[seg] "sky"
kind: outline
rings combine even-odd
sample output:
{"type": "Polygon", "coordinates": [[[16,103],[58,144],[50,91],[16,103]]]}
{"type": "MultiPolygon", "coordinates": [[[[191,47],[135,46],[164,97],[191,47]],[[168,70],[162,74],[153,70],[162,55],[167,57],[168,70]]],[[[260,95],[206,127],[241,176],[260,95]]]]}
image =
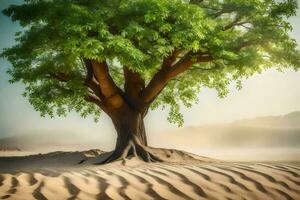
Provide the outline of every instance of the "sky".
{"type": "MultiPolygon", "coordinates": [[[[237,91],[234,85],[230,85],[230,94],[224,99],[219,99],[215,90],[203,89],[199,96],[199,103],[188,109],[182,108],[185,122],[184,127],[195,126],[199,126],[205,124],[230,122],[235,120],[260,116],[280,115],[300,110],[300,72],[289,70],[283,73],[273,70],[269,70],[245,80],[241,91],[237,91]]],[[[96,134],[100,134],[102,139],[110,143],[114,141],[115,137],[112,122],[103,114],[99,122],[95,123],[92,118],[82,119],[77,113],[71,113],[65,118],[56,117],[52,119],[48,117],[42,118],[39,115],[22,95],[24,87],[21,83],[11,84],[8,83],[9,77],[5,72],[11,65],[4,59],[0,59],[0,138],[34,132],[41,134],[50,134],[53,132],[72,132],[85,135],[91,137],[96,134]]],[[[145,120],[148,135],[154,133],[177,129],[177,125],[169,124],[167,120],[167,110],[157,110],[149,112],[145,120]]],[[[14,43],[14,33],[22,28],[16,23],[14,23],[8,18],[1,13],[0,18],[0,50],[6,47],[11,47],[14,43]]],[[[298,16],[290,19],[294,29],[291,35],[300,45],[300,10],[298,10],[298,16]]],[[[19,0],[0,0],[0,10],[2,10],[10,4],[22,2],[19,0]]]]}

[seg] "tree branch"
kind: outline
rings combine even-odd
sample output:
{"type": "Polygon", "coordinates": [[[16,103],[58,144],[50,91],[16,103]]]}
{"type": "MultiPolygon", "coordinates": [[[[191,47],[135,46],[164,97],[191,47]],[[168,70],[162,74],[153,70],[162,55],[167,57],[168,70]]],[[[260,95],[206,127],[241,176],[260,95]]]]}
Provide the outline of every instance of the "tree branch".
{"type": "Polygon", "coordinates": [[[190,0],[189,3],[192,4],[199,4],[203,2],[205,0],[190,0]]]}
{"type": "Polygon", "coordinates": [[[244,48],[254,45],[254,42],[250,41],[246,41],[242,42],[237,46],[233,49],[233,51],[238,52],[244,48]]]}
{"type": "Polygon", "coordinates": [[[86,59],[82,59],[85,67],[86,67],[86,73],[85,84],[88,88],[92,90],[97,97],[100,98],[101,101],[105,101],[105,98],[100,89],[99,83],[95,80],[93,69],[91,61],[90,61],[86,59]]]}
{"type": "Polygon", "coordinates": [[[178,56],[180,53],[180,51],[178,50],[174,50],[172,54],[164,59],[163,61],[162,68],[171,67],[178,57],[178,56]]]}
{"type": "Polygon", "coordinates": [[[171,67],[169,68],[161,68],[153,77],[143,92],[141,98],[144,103],[147,104],[151,103],[160,93],[170,80],[185,71],[194,64],[197,63],[203,62],[207,62],[212,60],[212,58],[209,54],[203,53],[201,53],[197,55],[191,52],[189,52],[171,67]]]}
{"type": "MultiPolygon", "coordinates": [[[[98,85],[93,79],[87,78],[85,80],[85,85],[93,92],[89,94],[89,95],[85,97],[85,100],[88,102],[94,103],[99,106],[102,110],[108,114],[110,114],[108,107],[104,101],[103,102],[104,97],[100,90],[98,85]]],[[[51,73],[50,76],[51,77],[56,79],[62,82],[68,82],[70,79],[71,81],[71,76],[64,73],[56,73],[58,74],[51,73]]],[[[88,78],[91,75],[87,75],[88,78]]]]}
{"type": "Polygon", "coordinates": [[[141,78],[140,74],[129,69],[129,68],[125,66],[123,67],[125,82],[124,87],[126,95],[131,99],[136,99],[140,94],[145,87],[145,81],[141,78]]]}
{"type": "Polygon", "coordinates": [[[223,28],[223,32],[224,31],[228,30],[236,26],[243,26],[244,24],[248,24],[251,22],[243,21],[239,22],[239,18],[238,18],[231,23],[227,25],[223,28]]]}
{"type": "Polygon", "coordinates": [[[84,64],[86,68],[86,80],[84,81],[88,82],[92,80],[94,75],[92,66],[91,62],[86,59],[83,59],[84,64]]]}
{"type": "Polygon", "coordinates": [[[105,98],[105,100],[115,108],[119,108],[123,106],[124,102],[122,97],[120,93],[121,90],[117,87],[110,75],[108,69],[106,62],[103,62],[91,61],[93,71],[96,78],[99,84],[99,86],[101,90],[101,92],[105,98]]]}
{"type": "Polygon", "coordinates": [[[101,100],[97,95],[93,94],[87,94],[89,95],[85,97],[85,99],[88,103],[89,102],[93,103],[99,106],[103,111],[109,115],[110,115],[111,112],[110,112],[108,108],[105,104],[105,103],[101,101],[101,100]]]}
{"type": "Polygon", "coordinates": [[[214,67],[208,68],[194,67],[193,67],[188,70],[194,70],[207,71],[211,71],[216,69],[219,68],[219,65],[215,65],[214,67]]]}
{"type": "Polygon", "coordinates": [[[53,73],[48,74],[50,75],[50,77],[54,78],[62,82],[66,82],[70,80],[70,76],[68,74],[62,73],[55,73],[57,74],[53,73]]]}

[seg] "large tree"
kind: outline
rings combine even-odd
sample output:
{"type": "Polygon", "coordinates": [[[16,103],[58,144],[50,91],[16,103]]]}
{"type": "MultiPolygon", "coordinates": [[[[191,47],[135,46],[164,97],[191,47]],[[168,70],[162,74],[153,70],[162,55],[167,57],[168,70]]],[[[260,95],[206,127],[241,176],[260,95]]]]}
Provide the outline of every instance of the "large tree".
{"type": "Polygon", "coordinates": [[[196,100],[200,89],[204,87],[216,89],[221,97],[226,96],[228,84],[234,80],[239,88],[241,80],[269,68],[283,69],[290,68],[298,69],[300,65],[300,54],[295,41],[289,37],[289,32],[292,28],[287,19],[296,14],[297,4],[295,0],[278,1],[274,0],[107,0],[25,0],[23,5],[13,5],[2,11],[14,21],[18,21],[24,27],[22,31],[16,34],[16,45],[3,51],[2,56],[8,59],[13,66],[8,70],[13,82],[22,81],[26,86],[25,95],[36,110],[40,111],[42,115],[64,115],[68,112],[75,110],[83,116],[92,115],[98,118],[102,110],[111,118],[117,133],[117,140],[115,150],[105,162],[111,161],[134,154],[145,161],[161,160],[151,152],[151,148],[147,147],[147,141],[143,120],[149,109],[168,106],[170,110],[168,120],[182,125],[183,120],[179,110],[180,104],[190,107],[196,100]]]}

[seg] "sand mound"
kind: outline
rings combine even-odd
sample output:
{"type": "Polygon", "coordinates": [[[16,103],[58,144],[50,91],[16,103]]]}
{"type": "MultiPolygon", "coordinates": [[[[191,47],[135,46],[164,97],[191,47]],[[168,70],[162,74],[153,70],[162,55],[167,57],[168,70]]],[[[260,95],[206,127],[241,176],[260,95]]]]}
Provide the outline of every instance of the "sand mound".
{"type": "MultiPolygon", "coordinates": [[[[105,152],[98,149],[94,149],[92,150],[84,151],[68,152],[58,151],[45,154],[39,154],[23,156],[6,156],[0,157],[0,172],[16,172],[24,170],[34,170],[48,168],[54,169],[73,168],[80,168],[84,166],[90,166],[98,163],[107,158],[112,152],[105,152]]],[[[198,156],[193,154],[182,151],[169,149],[154,149],[155,155],[159,155],[165,162],[175,163],[190,162],[208,162],[217,161],[212,159],[205,157],[198,156]]],[[[132,158],[126,161],[126,165],[131,166],[144,165],[145,163],[137,159],[132,158]]],[[[113,163],[114,166],[121,165],[123,160],[113,163]]]]}

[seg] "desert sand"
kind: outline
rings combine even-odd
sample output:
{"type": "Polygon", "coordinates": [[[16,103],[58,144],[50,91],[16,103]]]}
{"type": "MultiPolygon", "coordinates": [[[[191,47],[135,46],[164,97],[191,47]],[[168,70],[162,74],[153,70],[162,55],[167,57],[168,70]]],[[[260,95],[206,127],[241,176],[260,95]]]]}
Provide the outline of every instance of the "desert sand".
{"type": "Polygon", "coordinates": [[[300,162],[227,162],[198,156],[174,150],[167,151],[166,154],[171,162],[145,163],[133,158],[127,160],[125,166],[120,162],[103,165],[95,165],[99,155],[105,156],[105,153],[99,150],[93,150],[84,152],[58,152],[25,156],[0,156],[0,199],[24,200],[39,199],[43,200],[78,199],[86,200],[93,199],[114,199],[118,200],[127,199],[168,199],[172,200],[181,199],[217,199],[236,200],[240,199],[267,200],[271,199],[280,200],[300,200],[300,162]],[[83,164],[78,164],[82,159],[87,160],[83,164]]]}

